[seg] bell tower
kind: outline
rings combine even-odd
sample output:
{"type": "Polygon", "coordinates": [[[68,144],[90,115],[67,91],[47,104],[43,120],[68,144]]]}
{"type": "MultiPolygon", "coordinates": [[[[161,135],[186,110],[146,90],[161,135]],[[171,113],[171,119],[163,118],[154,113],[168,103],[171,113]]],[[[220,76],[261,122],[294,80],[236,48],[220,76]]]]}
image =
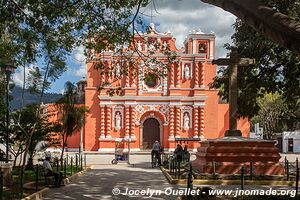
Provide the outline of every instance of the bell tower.
{"type": "Polygon", "coordinates": [[[211,60],[215,58],[215,37],[216,37],[214,32],[208,33],[210,34],[204,33],[200,30],[192,30],[194,31],[190,31],[189,34],[184,42],[185,48],[185,53],[188,54],[203,54],[204,57],[211,60]]]}

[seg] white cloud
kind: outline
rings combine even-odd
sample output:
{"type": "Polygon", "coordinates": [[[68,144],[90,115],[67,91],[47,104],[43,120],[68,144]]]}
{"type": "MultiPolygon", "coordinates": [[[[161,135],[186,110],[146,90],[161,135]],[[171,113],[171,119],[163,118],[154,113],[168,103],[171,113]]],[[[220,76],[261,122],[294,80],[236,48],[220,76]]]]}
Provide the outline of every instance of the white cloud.
{"type": "Polygon", "coordinates": [[[76,63],[79,67],[72,68],[73,75],[74,75],[78,77],[87,77],[87,72],[86,57],[84,53],[84,46],[81,45],[75,49],[74,50],[71,55],[72,59],[73,59],[74,63],[76,63]]]}
{"type": "MultiPolygon", "coordinates": [[[[187,35],[189,30],[198,29],[200,28],[203,32],[208,33],[212,30],[216,33],[216,57],[222,57],[226,55],[226,50],[222,47],[226,43],[231,43],[231,36],[234,32],[232,26],[236,18],[235,16],[217,7],[206,4],[199,1],[201,0],[158,0],[154,1],[157,12],[153,10],[152,12],[154,16],[153,21],[157,25],[157,29],[161,32],[165,32],[170,30],[173,35],[176,39],[177,48],[183,47],[184,40],[187,35]]],[[[151,4],[145,10],[145,14],[150,16],[151,12],[151,4]]]]}
{"type": "MultiPolygon", "coordinates": [[[[13,80],[15,84],[21,87],[23,87],[24,77],[24,69],[23,67],[19,67],[16,71],[12,76],[12,80],[13,80]]],[[[34,66],[33,65],[29,65],[31,66],[25,68],[25,82],[27,78],[28,77],[29,71],[33,70],[34,66]]]]}

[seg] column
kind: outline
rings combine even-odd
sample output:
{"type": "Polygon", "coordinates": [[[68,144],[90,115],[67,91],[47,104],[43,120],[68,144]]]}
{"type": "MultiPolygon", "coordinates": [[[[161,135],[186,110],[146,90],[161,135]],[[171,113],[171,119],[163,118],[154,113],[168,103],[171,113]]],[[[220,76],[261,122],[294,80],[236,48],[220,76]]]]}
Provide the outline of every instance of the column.
{"type": "Polygon", "coordinates": [[[170,87],[174,87],[174,78],[175,68],[174,64],[171,64],[170,75],[170,87]]]}
{"type": "Polygon", "coordinates": [[[194,54],[198,53],[196,51],[196,43],[197,45],[196,40],[194,37],[192,40],[193,47],[192,45],[192,53],[194,54]]]}
{"type": "Polygon", "coordinates": [[[201,63],[201,67],[200,76],[201,77],[200,86],[201,88],[205,88],[205,83],[204,78],[205,80],[205,74],[204,63],[201,63]]]}
{"type": "Polygon", "coordinates": [[[180,61],[180,64],[177,68],[177,74],[176,83],[176,87],[180,87],[181,72],[182,63],[180,61]]]}
{"type": "Polygon", "coordinates": [[[178,107],[176,107],[176,136],[174,137],[179,138],[180,138],[180,133],[181,125],[180,116],[181,112],[180,114],[180,108],[178,107]]]}
{"type": "Polygon", "coordinates": [[[213,50],[214,46],[214,41],[212,40],[210,40],[209,46],[210,52],[210,56],[209,57],[211,60],[214,59],[214,54],[213,56],[214,51],[213,53],[214,49],[213,50]]]}
{"type": "Polygon", "coordinates": [[[195,108],[194,106],[194,121],[195,119],[194,124],[194,136],[192,137],[197,138],[198,138],[199,128],[199,109],[197,105],[195,108]]]}
{"type": "Polygon", "coordinates": [[[143,83],[142,85],[143,81],[143,70],[139,65],[137,71],[138,69],[138,95],[142,95],[143,91],[143,83]]]}
{"type": "Polygon", "coordinates": [[[107,106],[106,107],[106,138],[111,138],[111,134],[110,136],[111,132],[111,107],[107,106]]]}
{"type": "Polygon", "coordinates": [[[100,138],[105,138],[105,108],[106,107],[102,106],[100,108],[100,138]]]}
{"type": "MultiPolygon", "coordinates": [[[[163,95],[166,96],[167,96],[168,92],[168,85],[167,81],[168,83],[167,77],[163,77],[163,95]]],[[[164,70],[164,74],[168,74],[166,73],[168,72],[166,68],[162,69],[164,70]]]]}
{"type": "Polygon", "coordinates": [[[125,109],[125,137],[123,138],[129,138],[130,130],[130,110],[129,106],[126,106],[125,109]]]}
{"type": "Polygon", "coordinates": [[[106,67],[108,71],[108,77],[107,75],[108,79],[108,82],[111,83],[113,79],[112,74],[113,70],[112,72],[112,63],[107,63],[107,66],[106,67]]]}
{"type": "Polygon", "coordinates": [[[174,138],[174,107],[172,107],[174,106],[170,107],[170,130],[169,139],[174,138]]]}
{"type": "Polygon", "coordinates": [[[135,107],[133,106],[131,106],[131,121],[130,134],[130,138],[134,139],[136,138],[135,133],[135,115],[136,115],[135,111],[135,107]]]}
{"type": "Polygon", "coordinates": [[[200,63],[199,65],[196,63],[194,63],[195,71],[194,69],[195,75],[195,79],[194,86],[195,88],[199,87],[199,69],[200,65],[199,67],[200,63]]]}
{"type": "Polygon", "coordinates": [[[137,78],[135,73],[136,67],[134,66],[131,68],[129,68],[130,80],[131,80],[130,87],[136,87],[136,78],[137,78]]]}
{"type": "Polygon", "coordinates": [[[204,133],[204,127],[205,129],[204,122],[204,107],[200,107],[200,138],[203,139],[205,138],[204,133]]]}
{"type": "Polygon", "coordinates": [[[126,80],[125,85],[125,87],[129,87],[130,85],[129,86],[130,82],[129,84],[130,80],[129,81],[130,77],[131,71],[130,73],[131,69],[130,71],[129,67],[127,63],[122,64],[124,65],[126,73],[124,75],[126,80]]]}

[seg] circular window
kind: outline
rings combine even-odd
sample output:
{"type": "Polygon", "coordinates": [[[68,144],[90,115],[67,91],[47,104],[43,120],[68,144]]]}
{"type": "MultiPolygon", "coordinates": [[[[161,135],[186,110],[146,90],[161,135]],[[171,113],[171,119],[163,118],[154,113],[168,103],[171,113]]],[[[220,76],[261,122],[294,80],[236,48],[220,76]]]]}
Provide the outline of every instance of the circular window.
{"type": "Polygon", "coordinates": [[[145,83],[148,87],[153,88],[158,84],[158,78],[156,74],[151,74],[153,73],[149,74],[145,77],[145,83]]]}

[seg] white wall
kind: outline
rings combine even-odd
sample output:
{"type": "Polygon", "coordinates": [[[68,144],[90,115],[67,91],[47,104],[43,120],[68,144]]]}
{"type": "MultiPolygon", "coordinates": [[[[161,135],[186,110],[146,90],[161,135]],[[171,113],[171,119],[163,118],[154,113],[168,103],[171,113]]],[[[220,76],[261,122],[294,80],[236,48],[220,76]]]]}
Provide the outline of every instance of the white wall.
{"type": "Polygon", "coordinates": [[[261,133],[260,135],[255,132],[250,132],[250,138],[255,139],[263,139],[263,137],[261,133]]]}
{"type": "Polygon", "coordinates": [[[282,151],[285,153],[289,152],[288,151],[288,140],[289,138],[293,138],[293,152],[295,153],[299,153],[300,151],[300,131],[295,131],[291,132],[290,130],[290,132],[286,131],[288,132],[283,132],[282,135],[282,151]]]}

